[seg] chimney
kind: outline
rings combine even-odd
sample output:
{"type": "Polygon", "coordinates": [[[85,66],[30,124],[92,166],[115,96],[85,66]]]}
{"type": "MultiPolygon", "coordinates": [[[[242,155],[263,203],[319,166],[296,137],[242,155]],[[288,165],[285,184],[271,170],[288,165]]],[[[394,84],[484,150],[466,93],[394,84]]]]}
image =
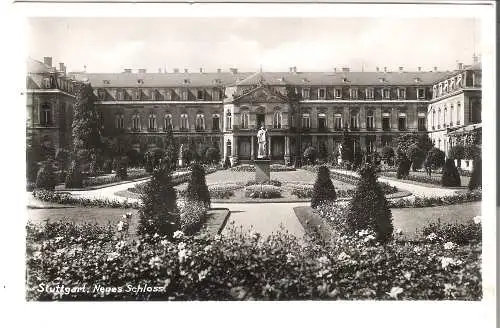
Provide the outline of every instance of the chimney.
{"type": "Polygon", "coordinates": [[[221,73],[222,69],[221,71],[221,68],[217,68],[217,73],[221,73]]]}
{"type": "Polygon", "coordinates": [[[335,66],[334,68],[334,72],[337,72],[337,68],[335,66]]]}
{"type": "Polygon", "coordinates": [[[66,65],[65,67],[64,63],[59,63],[59,71],[65,75],[66,73],[66,65]]]}
{"type": "Polygon", "coordinates": [[[462,70],[463,68],[463,63],[459,62],[457,64],[457,68],[458,70],[462,70]]]}
{"type": "Polygon", "coordinates": [[[379,72],[380,71],[380,67],[377,66],[376,68],[376,72],[379,72]]]}
{"type": "Polygon", "coordinates": [[[238,73],[238,69],[236,68],[230,68],[230,72],[233,74],[237,74],[238,73]]]}
{"type": "Polygon", "coordinates": [[[350,71],[348,67],[343,67],[342,70],[342,72],[349,72],[350,71]]]}
{"type": "Polygon", "coordinates": [[[422,69],[422,67],[418,67],[418,68],[419,73],[422,69]]]}
{"type": "Polygon", "coordinates": [[[295,65],[293,68],[293,73],[297,73],[297,68],[295,65]]]}
{"type": "Polygon", "coordinates": [[[187,68],[185,68],[184,71],[184,73],[188,73],[189,72],[187,68]]]}
{"type": "Polygon", "coordinates": [[[384,71],[386,74],[387,70],[387,67],[384,67],[384,71]]]}
{"type": "Polygon", "coordinates": [[[52,57],[43,57],[44,64],[49,67],[52,67],[52,57]]]}
{"type": "Polygon", "coordinates": [[[158,73],[162,73],[162,69],[160,68],[158,68],[158,73]]]}
{"type": "Polygon", "coordinates": [[[293,73],[293,67],[289,67],[289,72],[292,73],[293,73]]]}
{"type": "Polygon", "coordinates": [[[173,71],[175,73],[179,73],[180,69],[179,71],[179,68],[174,68],[173,71]]]}
{"type": "Polygon", "coordinates": [[[434,66],[434,71],[437,71],[438,70],[437,66],[434,66]]]}
{"type": "Polygon", "coordinates": [[[147,72],[146,69],[142,68],[143,69],[138,69],[138,73],[143,74],[145,74],[147,72]]]}
{"type": "MultiPolygon", "coordinates": [[[[477,55],[475,53],[473,56],[473,62],[474,64],[478,63],[479,59],[477,55]]],[[[45,57],[44,58],[45,60],[45,57]]]]}
{"type": "Polygon", "coordinates": [[[403,72],[404,68],[405,67],[400,66],[399,68],[399,72],[403,72]]]}
{"type": "Polygon", "coordinates": [[[200,73],[203,73],[203,68],[199,67],[201,68],[199,69],[200,73]]]}
{"type": "Polygon", "coordinates": [[[124,73],[132,73],[132,69],[130,69],[126,68],[125,70],[124,68],[124,73]]]}

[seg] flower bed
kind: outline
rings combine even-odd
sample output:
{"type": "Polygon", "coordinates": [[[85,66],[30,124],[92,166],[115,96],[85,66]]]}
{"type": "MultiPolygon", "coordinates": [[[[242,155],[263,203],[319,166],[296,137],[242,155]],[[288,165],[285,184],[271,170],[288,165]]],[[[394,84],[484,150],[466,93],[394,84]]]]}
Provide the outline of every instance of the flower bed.
{"type": "Polygon", "coordinates": [[[291,190],[290,191],[291,195],[293,195],[301,199],[311,198],[313,194],[313,185],[309,184],[286,184],[286,187],[291,190]]]}
{"type": "MultiPolygon", "coordinates": [[[[113,174],[114,175],[109,175],[93,177],[90,177],[84,180],[83,181],[83,187],[97,186],[109,184],[119,182],[123,180],[117,176],[113,174]]],[[[152,174],[147,172],[143,169],[129,169],[127,172],[127,180],[132,180],[148,177],[152,174]]]]}
{"type": "Polygon", "coordinates": [[[267,185],[261,184],[263,185],[254,185],[245,187],[245,197],[252,198],[262,198],[266,199],[275,198],[280,198],[281,196],[281,189],[282,188],[271,185],[267,185]]]}
{"type": "Polygon", "coordinates": [[[482,200],[482,193],[481,188],[473,191],[462,193],[457,194],[452,196],[434,197],[422,197],[416,196],[413,200],[409,199],[405,199],[389,200],[390,206],[393,208],[418,208],[436,206],[450,205],[463,203],[467,202],[480,201],[482,200]]]}
{"type": "Polygon", "coordinates": [[[225,184],[220,184],[212,185],[208,186],[209,191],[210,193],[210,197],[214,199],[227,199],[233,196],[234,196],[234,190],[241,189],[242,185],[234,183],[227,183],[225,184]]]}
{"type": "MultiPolygon", "coordinates": [[[[410,173],[407,177],[398,180],[406,180],[424,183],[436,185],[441,185],[441,177],[437,176],[431,177],[419,175],[415,175],[410,173]]],[[[396,179],[397,177],[397,173],[393,172],[382,172],[380,175],[382,176],[396,179]]]]}
{"type": "Polygon", "coordinates": [[[482,300],[481,272],[481,243],[450,248],[442,244],[424,239],[416,243],[394,241],[383,246],[375,243],[364,232],[361,237],[339,238],[333,245],[301,244],[292,236],[281,232],[262,240],[258,235],[231,231],[226,235],[189,237],[177,232],[173,241],[153,237],[133,240],[112,236],[105,230],[88,231],[84,228],[60,227],[48,228],[44,225],[27,227],[26,271],[26,299],[32,300],[263,300],[482,300]],[[62,285],[69,286],[113,286],[118,290],[95,289],[58,294],[54,287],[62,285]],[[131,291],[129,286],[150,287],[139,293],[131,291]]]}
{"type": "Polygon", "coordinates": [[[255,180],[250,180],[244,185],[246,186],[259,185],[263,184],[268,185],[272,185],[277,187],[281,187],[282,185],[281,181],[277,180],[271,180],[264,182],[259,182],[255,180]]]}
{"type": "Polygon", "coordinates": [[[121,202],[120,201],[103,199],[94,199],[79,197],[75,197],[68,193],[62,193],[43,190],[34,190],[32,193],[34,198],[43,201],[67,205],[73,205],[87,207],[96,207],[125,208],[139,208],[139,204],[135,202],[129,202],[125,200],[121,202]]]}
{"type": "Polygon", "coordinates": [[[196,234],[194,233],[198,232],[206,221],[207,209],[202,201],[188,201],[186,202],[178,202],[183,205],[179,206],[180,216],[180,229],[185,233],[189,235],[196,234]]]}
{"type": "MultiPolygon", "coordinates": [[[[236,172],[255,172],[255,166],[250,164],[241,164],[231,168],[230,170],[236,172]]],[[[296,169],[293,167],[280,164],[271,164],[270,167],[270,171],[273,172],[295,171],[296,169]]]]}
{"type": "MultiPolygon", "coordinates": [[[[359,180],[359,177],[346,174],[339,173],[339,172],[332,171],[331,170],[330,175],[333,180],[337,180],[343,182],[356,186],[359,180]]],[[[390,194],[398,192],[398,188],[390,185],[384,182],[378,181],[378,182],[385,194],[390,194]]]]}

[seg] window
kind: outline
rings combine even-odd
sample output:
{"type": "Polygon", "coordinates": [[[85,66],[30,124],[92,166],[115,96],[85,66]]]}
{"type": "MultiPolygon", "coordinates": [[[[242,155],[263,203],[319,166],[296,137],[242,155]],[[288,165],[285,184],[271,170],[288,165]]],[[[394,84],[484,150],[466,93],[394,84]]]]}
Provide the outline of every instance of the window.
{"type": "Polygon", "coordinates": [[[116,91],[116,96],[117,100],[122,101],[120,100],[124,100],[124,90],[119,89],[119,90],[116,91]]]}
{"type": "Polygon", "coordinates": [[[351,130],[355,130],[359,128],[359,113],[351,113],[350,120],[350,128],[351,130]]]}
{"type": "Polygon", "coordinates": [[[372,88],[367,88],[365,91],[366,98],[369,99],[374,99],[374,89],[372,88]]]}
{"type": "Polygon", "coordinates": [[[399,88],[397,89],[398,95],[398,99],[405,99],[406,97],[406,89],[404,88],[399,88]]]}
{"type": "Polygon", "coordinates": [[[170,113],[166,113],[164,117],[164,130],[172,129],[173,128],[172,119],[172,115],[170,113]]]}
{"type": "Polygon", "coordinates": [[[142,91],[141,89],[137,89],[136,91],[135,89],[135,100],[141,100],[142,91]]]}
{"type": "Polygon", "coordinates": [[[436,129],[435,128],[436,122],[436,113],[434,109],[433,108],[432,115],[432,130],[436,129]]]}
{"type": "Polygon", "coordinates": [[[241,113],[241,128],[244,129],[248,129],[249,125],[249,113],[245,111],[241,113]]]}
{"type": "Polygon", "coordinates": [[[369,111],[366,118],[366,126],[367,130],[373,130],[374,128],[374,117],[373,112],[369,111]]]}
{"type": "Polygon", "coordinates": [[[437,129],[440,129],[441,127],[441,109],[438,110],[437,119],[437,129]]]}
{"type": "Polygon", "coordinates": [[[390,89],[383,89],[383,99],[390,99],[390,89]]]}
{"type": "Polygon", "coordinates": [[[200,100],[204,100],[204,90],[198,90],[197,93],[197,99],[200,100]]]}
{"type": "Polygon", "coordinates": [[[98,99],[101,100],[105,100],[106,96],[106,91],[103,89],[99,89],[98,92],[98,99]]]}
{"type": "Polygon", "coordinates": [[[188,114],[184,113],[183,112],[180,116],[180,129],[183,130],[187,130],[189,129],[188,114]]]}
{"type": "Polygon", "coordinates": [[[322,130],[326,130],[327,128],[327,118],[325,113],[319,113],[318,116],[318,129],[322,130]]]}
{"type": "Polygon", "coordinates": [[[385,131],[389,131],[390,129],[390,113],[386,113],[388,112],[384,113],[383,112],[382,123],[382,129],[385,131]]]}
{"type": "Polygon", "coordinates": [[[124,115],[122,114],[116,114],[115,117],[115,128],[118,129],[123,129],[124,127],[124,115]]]}
{"type": "Polygon", "coordinates": [[[424,99],[425,97],[425,89],[421,88],[418,88],[417,91],[417,98],[420,99],[424,99]]]}
{"type": "Polygon", "coordinates": [[[452,103],[450,106],[450,112],[449,123],[450,121],[449,125],[452,126],[455,124],[452,122],[454,122],[453,118],[454,114],[454,107],[452,103]]]}
{"type": "Polygon", "coordinates": [[[318,90],[318,99],[324,100],[326,97],[326,90],[325,88],[321,88],[319,89],[318,90]]]}
{"type": "Polygon", "coordinates": [[[461,117],[461,103],[459,102],[457,102],[457,111],[456,116],[457,114],[457,119],[456,123],[458,127],[461,123],[460,119],[461,117]]]}
{"type": "Polygon", "coordinates": [[[149,117],[149,123],[148,127],[150,131],[155,131],[157,128],[156,119],[156,115],[154,114],[150,114],[149,117]]]}
{"type": "Polygon", "coordinates": [[[132,120],[132,129],[135,131],[139,131],[141,127],[140,122],[140,118],[139,114],[134,114],[132,120]]]}
{"type": "Polygon", "coordinates": [[[401,131],[405,131],[406,129],[406,113],[400,113],[398,119],[398,130],[401,131]]]}
{"type": "Polygon", "coordinates": [[[52,119],[52,111],[48,103],[46,103],[42,105],[42,106],[40,114],[40,124],[45,125],[51,125],[53,124],[52,119]]]}
{"type": "Polygon", "coordinates": [[[309,113],[304,113],[302,114],[301,123],[301,127],[304,129],[309,129],[310,127],[310,117],[309,113]]]}
{"type": "Polygon", "coordinates": [[[156,90],[152,90],[151,93],[151,100],[155,101],[159,99],[157,98],[158,92],[158,90],[154,89],[156,90]]]}
{"type": "Polygon", "coordinates": [[[219,114],[213,114],[212,117],[212,130],[217,131],[221,130],[220,129],[220,118],[219,114]]]}
{"type": "Polygon", "coordinates": [[[229,110],[226,114],[226,130],[232,130],[232,116],[230,111],[229,110]]]}
{"type": "Polygon", "coordinates": [[[282,125],[282,115],[280,111],[276,111],[273,116],[273,128],[277,129],[281,129],[282,125]]]}
{"type": "Polygon", "coordinates": [[[340,88],[335,88],[334,91],[334,97],[337,99],[341,98],[342,94],[341,90],[342,91],[340,88]]]}
{"type": "Polygon", "coordinates": [[[342,115],[340,114],[335,114],[334,117],[334,126],[335,130],[341,130],[342,128],[342,115]]]}
{"type": "Polygon", "coordinates": [[[205,130],[205,118],[203,113],[198,113],[196,116],[196,121],[195,128],[197,131],[201,131],[205,130]]]}
{"type": "Polygon", "coordinates": [[[352,88],[349,90],[350,94],[350,98],[353,99],[358,99],[358,89],[356,88],[352,88]]]}
{"type": "Polygon", "coordinates": [[[187,101],[188,99],[188,91],[187,89],[183,89],[181,92],[181,100],[183,101],[187,101]]]}
{"type": "Polygon", "coordinates": [[[47,88],[51,88],[51,82],[49,78],[44,78],[43,81],[43,87],[49,89],[47,88]]]}
{"type": "Polygon", "coordinates": [[[215,101],[222,100],[222,96],[221,95],[222,91],[221,90],[216,88],[212,90],[212,100],[215,101]]]}
{"type": "Polygon", "coordinates": [[[310,97],[310,90],[309,88],[306,88],[302,89],[302,98],[305,99],[309,99],[310,97]]]}
{"type": "Polygon", "coordinates": [[[443,115],[444,113],[443,118],[443,128],[447,127],[447,118],[448,118],[447,116],[448,112],[446,106],[444,109],[443,115]]]}
{"type": "Polygon", "coordinates": [[[418,131],[426,131],[426,122],[425,113],[421,112],[419,113],[418,114],[418,131]]]}

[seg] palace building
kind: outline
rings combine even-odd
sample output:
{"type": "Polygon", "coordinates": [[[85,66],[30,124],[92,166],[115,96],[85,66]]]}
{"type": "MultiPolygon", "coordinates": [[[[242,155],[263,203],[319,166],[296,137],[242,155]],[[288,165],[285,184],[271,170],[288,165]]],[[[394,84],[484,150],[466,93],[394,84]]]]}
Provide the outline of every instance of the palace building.
{"type": "Polygon", "coordinates": [[[163,139],[168,126],[172,127],[178,144],[194,143],[201,148],[208,145],[216,146],[224,157],[229,157],[233,163],[249,161],[256,157],[257,149],[256,131],[263,125],[269,132],[269,156],[274,162],[290,163],[309,146],[324,147],[329,155],[337,149],[345,129],[349,134],[356,150],[371,152],[391,144],[399,134],[411,132],[429,134],[439,148],[446,150],[449,145],[444,141],[450,129],[477,123],[481,121],[481,71],[478,63],[468,66],[460,65],[454,72],[430,71],[407,71],[402,67],[393,72],[384,68],[369,72],[353,72],[349,68],[335,69],[329,72],[299,72],[295,66],[284,72],[268,72],[244,73],[232,68],[228,71],[205,72],[201,69],[195,72],[181,71],[150,73],[143,69],[133,72],[128,68],[122,73],[107,73],[67,72],[63,63],[59,63],[59,70],[52,66],[52,59],[46,56],[43,62],[30,59],[28,63],[27,90],[27,128],[34,141],[58,148],[67,148],[71,139],[72,107],[75,99],[73,85],[75,81],[84,81],[92,84],[96,97],[96,107],[100,114],[103,136],[117,139],[123,148],[134,149],[142,153],[153,147],[163,147],[163,139]]]}

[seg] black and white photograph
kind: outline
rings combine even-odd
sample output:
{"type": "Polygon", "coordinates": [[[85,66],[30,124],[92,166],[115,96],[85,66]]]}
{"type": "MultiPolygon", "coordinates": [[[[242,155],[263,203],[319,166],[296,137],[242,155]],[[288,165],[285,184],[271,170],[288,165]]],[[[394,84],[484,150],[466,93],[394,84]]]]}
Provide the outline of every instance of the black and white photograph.
{"type": "Polygon", "coordinates": [[[394,304],[423,301],[475,307],[491,305],[496,294],[495,271],[495,189],[494,140],[495,92],[493,1],[480,4],[434,6],[373,4],[298,8],[291,3],[287,15],[264,4],[249,6],[248,11],[221,4],[176,13],[167,6],[146,15],[129,8],[128,15],[95,8],[84,14],[45,11],[23,10],[25,50],[19,54],[25,70],[15,72],[24,83],[16,111],[22,113],[25,131],[18,145],[26,161],[21,197],[26,220],[16,220],[23,230],[25,303],[114,301],[127,304],[149,301],[194,304],[186,301],[248,301],[273,301],[266,304],[320,301],[333,309],[344,301],[367,306],[365,301],[394,304]]]}

